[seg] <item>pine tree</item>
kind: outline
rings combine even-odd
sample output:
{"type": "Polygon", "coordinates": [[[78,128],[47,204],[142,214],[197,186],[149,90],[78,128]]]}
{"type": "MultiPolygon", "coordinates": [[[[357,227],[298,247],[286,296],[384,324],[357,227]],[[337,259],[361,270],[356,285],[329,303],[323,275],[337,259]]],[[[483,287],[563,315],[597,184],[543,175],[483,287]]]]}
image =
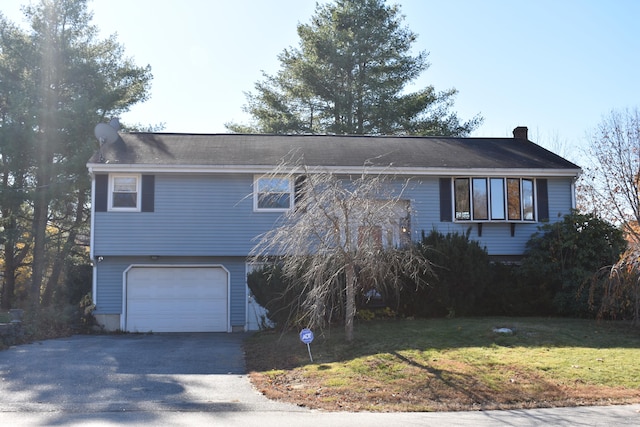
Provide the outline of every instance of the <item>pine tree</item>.
{"type": "Polygon", "coordinates": [[[299,24],[297,30],[300,38],[299,47],[286,49],[279,55],[281,70],[274,77],[263,72],[264,80],[255,83],[255,92],[247,94],[248,103],[244,108],[253,118],[251,125],[228,123],[227,128],[236,132],[281,133],[371,134],[376,135],[434,135],[465,136],[479,126],[483,118],[477,116],[466,122],[461,122],[457,115],[449,110],[457,92],[454,88],[438,93],[432,85],[413,93],[405,91],[407,84],[419,77],[429,66],[425,51],[413,56],[409,53],[417,35],[403,25],[403,19],[398,6],[387,6],[383,0],[337,0],[332,4],[317,5],[315,14],[308,24],[299,24]]]}

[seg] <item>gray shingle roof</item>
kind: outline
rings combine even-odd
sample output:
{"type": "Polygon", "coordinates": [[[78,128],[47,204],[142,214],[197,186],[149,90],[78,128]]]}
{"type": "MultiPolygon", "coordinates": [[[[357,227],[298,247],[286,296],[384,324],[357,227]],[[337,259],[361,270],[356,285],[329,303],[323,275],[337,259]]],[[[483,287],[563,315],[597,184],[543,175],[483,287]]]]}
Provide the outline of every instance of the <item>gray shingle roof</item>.
{"type": "Polygon", "coordinates": [[[578,166],[526,139],[512,138],[466,138],[444,137],[380,136],[286,135],[218,134],[132,133],[121,133],[118,141],[102,146],[102,160],[97,153],[88,163],[122,164],[156,166],[201,166],[205,167],[276,166],[285,161],[300,160],[307,166],[360,167],[364,165],[400,168],[443,168],[464,169],[471,168],[494,169],[512,168],[517,169],[556,169],[579,170],[578,166]]]}

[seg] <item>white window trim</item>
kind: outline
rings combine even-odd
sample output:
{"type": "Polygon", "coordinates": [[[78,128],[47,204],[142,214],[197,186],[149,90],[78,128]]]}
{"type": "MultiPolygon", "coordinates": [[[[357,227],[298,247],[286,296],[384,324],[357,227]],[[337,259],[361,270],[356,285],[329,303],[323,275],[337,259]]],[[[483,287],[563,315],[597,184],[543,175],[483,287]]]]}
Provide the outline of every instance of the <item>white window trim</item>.
{"type": "Polygon", "coordinates": [[[466,176],[457,176],[452,178],[452,212],[453,222],[462,223],[520,223],[529,224],[539,222],[538,215],[538,207],[537,178],[525,176],[491,176],[470,175],[466,176]],[[488,202],[488,219],[456,219],[456,212],[455,184],[455,178],[462,178],[469,179],[470,198],[469,203],[470,214],[473,218],[473,187],[471,182],[475,178],[482,178],[487,180],[488,194],[487,192],[488,202]],[[504,181],[504,191],[505,219],[492,219],[491,204],[491,191],[490,178],[502,178],[504,181]],[[520,188],[520,215],[521,219],[508,219],[507,182],[511,178],[518,179],[520,188]],[[523,180],[529,180],[532,182],[533,198],[533,219],[524,219],[523,190],[523,180]]]}
{"type": "Polygon", "coordinates": [[[109,177],[108,200],[108,211],[119,212],[141,212],[141,193],[142,179],[141,174],[110,174],[109,177]],[[113,202],[114,182],[116,178],[136,178],[136,207],[114,207],[113,202]]]}
{"type": "Polygon", "coordinates": [[[253,188],[253,208],[254,212],[287,212],[293,209],[295,201],[294,188],[294,183],[292,178],[288,176],[267,176],[262,175],[254,177],[253,188]],[[288,182],[289,206],[288,208],[260,208],[258,205],[259,194],[258,191],[258,183],[260,179],[286,179],[288,182]]]}

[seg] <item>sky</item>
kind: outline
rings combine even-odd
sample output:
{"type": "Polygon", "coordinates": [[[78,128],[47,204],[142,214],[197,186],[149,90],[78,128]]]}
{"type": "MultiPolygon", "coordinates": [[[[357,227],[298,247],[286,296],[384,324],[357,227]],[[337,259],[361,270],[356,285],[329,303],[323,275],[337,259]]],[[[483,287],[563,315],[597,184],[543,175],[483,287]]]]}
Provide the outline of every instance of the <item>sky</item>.
{"type": "MultiPolygon", "coordinates": [[[[480,114],[485,121],[471,136],[509,137],[516,126],[528,126],[530,139],[574,161],[587,144],[588,136],[608,113],[640,107],[640,1],[632,0],[389,0],[388,4],[399,4],[406,26],[418,35],[413,52],[428,51],[429,69],[407,87],[410,92],[429,85],[440,91],[455,88],[459,91],[452,108],[463,121],[480,114]]],[[[277,57],[285,48],[298,46],[297,24],[309,22],[316,8],[316,0],[94,0],[89,2],[95,24],[103,37],[116,34],[126,53],[139,66],[151,65],[153,77],[150,100],[135,106],[121,117],[122,122],[146,125],[164,124],[164,132],[191,133],[225,133],[227,122],[249,123],[249,116],[242,111],[246,101],[245,92],[251,91],[264,72],[273,76],[281,67],[277,57]]],[[[2,0],[0,11],[14,23],[25,23],[20,8],[30,0],[2,0]]]]}

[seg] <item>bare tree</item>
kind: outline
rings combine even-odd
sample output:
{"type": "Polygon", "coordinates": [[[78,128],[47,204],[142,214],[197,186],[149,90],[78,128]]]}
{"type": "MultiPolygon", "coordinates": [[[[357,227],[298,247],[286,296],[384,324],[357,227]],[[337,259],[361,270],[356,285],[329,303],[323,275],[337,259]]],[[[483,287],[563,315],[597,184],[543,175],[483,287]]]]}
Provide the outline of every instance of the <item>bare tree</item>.
{"type": "Polygon", "coordinates": [[[574,162],[578,162],[580,159],[578,158],[580,153],[576,150],[572,143],[566,139],[557,131],[550,131],[545,133],[541,132],[539,128],[529,131],[530,139],[539,145],[561,156],[574,162]]]}
{"type": "Polygon", "coordinates": [[[591,285],[591,301],[596,300],[595,295],[603,295],[599,315],[612,317],[631,316],[637,326],[640,320],[640,265],[638,261],[640,249],[640,112],[636,109],[622,111],[613,111],[601,121],[590,137],[590,155],[592,162],[586,169],[578,185],[578,206],[583,210],[592,210],[598,215],[621,227],[625,233],[629,246],[617,263],[601,270],[594,278],[591,285]]]}
{"type": "Polygon", "coordinates": [[[311,170],[306,166],[291,167],[284,165],[265,178],[281,179],[286,178],[296,183],[295,206],[284,214],[276,227],[261,236],[252,253],[258,260],[277,255],[285,276],[305,295],[300,303],[305,322],[311,327],[320,326],[330,320],[337,303],[344,316],[346,340],[353,340],[353,325],[356,312],[356,297],[367,291],[388,295],[396,293],[409,282],[414,286],[423,286],[424,277],[432,272],[431,265],[418,251],[411,239],[410,221],[412,204],[402,196],[409,181],[392,180],[389,175],[368,174],[365,168],[359,176],[339,176],[321,169],[311,170]]]}
{"type": "Polygon", "coordinates": [[[587,165],[578,185],[579,206],[581,210],[590,211],[614,223],[624,227],[624,231],[640,243],[640,230],[637,226],[640,222],[640,111],[635,110],[613,111],[603,119],[590,136],[589,156],[592,163],[587,165]]]}

